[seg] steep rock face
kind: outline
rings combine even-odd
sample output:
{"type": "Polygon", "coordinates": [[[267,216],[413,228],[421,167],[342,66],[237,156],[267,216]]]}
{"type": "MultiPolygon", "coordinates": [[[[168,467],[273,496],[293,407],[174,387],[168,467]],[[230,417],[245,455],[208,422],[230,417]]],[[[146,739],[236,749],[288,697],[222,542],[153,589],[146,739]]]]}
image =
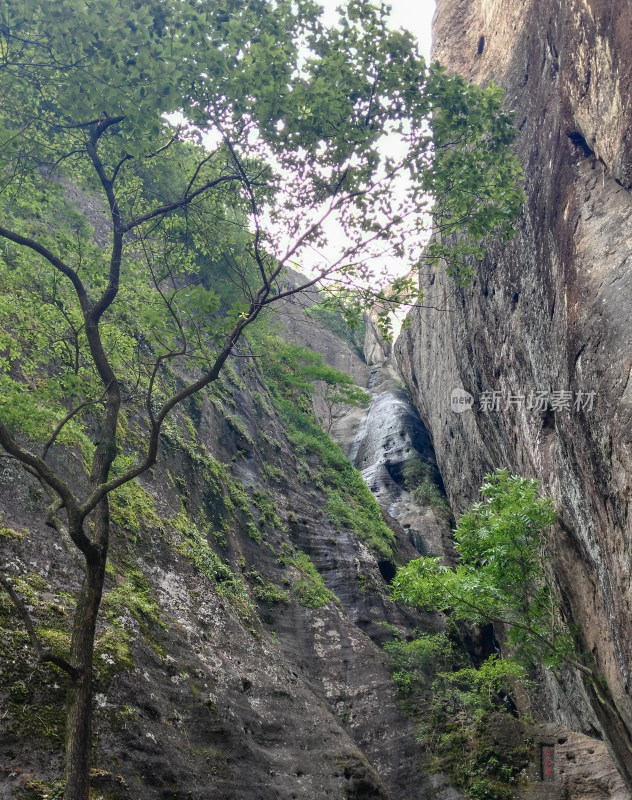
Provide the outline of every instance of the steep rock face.
{"type": "MultiPolygon", "coordinates": [[[[386,517],[389,525],[400,534],[398,541],[400,559],[404,562],[421,554],[445,554],[450,541],[448,520],[430,507],[423,509],[414,501],[405,486],[404,469],[406,462],[417,458],[425,463],[433,479],[440,479],[430,436],[401,380],[401,376],[392,356],[390,343],[384,342],[373,319],[367,315],[363,358],[327,328],[309,321],[301,310],[305,300],[285,303],[281,316],[288,340],[316,349],[328,364],[350,375],[371,396],[367,408],[349,408],[332,427],[331,434],[355,467],[359,470],[386,517]]],[[[318,416],[318,396],[316,396],[316,412],[318,416]]]]}
{"type": "Polygon", "coordinates": [[[632,708],[629,670],[632,662],[630,517],[632,318],[629,311],[632,298],[631,240],[632,228],[632,159],[630,85],[632,64],[629,3],[573,0],[553,4],[539,0],[511,5],[490,0],[440,0],[435,21],[435,55],[450,67],[477,81],[493,80],[504,86],[521,132],[516,145],[524,170],[527,201],[513,240],[491,247],[469,289],[459,291],[439,274],[428,288],[433,307],[444,301],[447,312],[421,311],[414,313],[412,330],[401,336],[396,349],[399,364],[431,434],[448,495],[455,509],[462,510],[476,495],[483,472],[501,465],[541,479],[545,490],[554,496],[561,521],[553,541],[554,567],[569,618],[579,626],[581,648],[593,657],[595,669],[607,684],[607,704],[588,686],[586,703],[577,681],[570,677],[570,694],[548,676],[560,715],[589,731],[600,728],[627,783],[632,788],[632,708]],[[450,408],[452,390],[464,389],[475,398],[472,408],[457,415],[450,408]],[[498,391],[499,410],[481,409],[482,392],[498,391]],[[548,406],[538,408],[536,392],[548,393],[548,406]],[[592,408],[585,392],[595,391],[592,408]]]}
{"type": "MultiPolygon", "coordinates": [[[[297,344],[320,353],[326,364],[350,376],[359,387],[366,388],[371,380],[371,367],[363,354],[325,325],[319,323],[304,312],[318,302],[318,291],[309,290],[296,297],[284,301],[275,317],[276,321],[286,340],[290,343],[297,344]]],[[[359,427],[363,422],[365,416],[364,409],[350,407],[344,411],[342,420],[334,420],[329,433],[341,447],[347,456],[356,439],[359,427]]],[[[322,400],[322,393],[317,386],[314,397],[314,408],[315,416],[324,420],[327,415],[322,400]]],[[[304,277],[294,271],[288,271],[287,281],[291,286],[304,282],[304,277]]]]}
{"type": "Polygon", "coordinates": [[[426,463],[431,474],[438,475],[431,441],[429,435],[409,397],[401,387],[399,377],[390,358],[372,369],[369,382],[372,398],[348,456],[360,472],[392,524],[395,522],[407,532],[410,543],[418,553],[425,555],[444,555],[450,539],[448,522],[431,508],[422,508],[415,502],[405,487],[404,472],[406,463],[416,458],[426,463]]]}
{"type": "MultiPolygon", "coordinates": [[[[378,645],[390,624],[406,635],[429,624],[423,613],[396,606],[388,597],[389,569],[350,530],[336,530],[325,512],[326,493],[315,484],[319,466],[311,456],[301,465],[258,371],[257,362],[245,353],[228,368],[221,393],[209,394],[178,412],[163,437],[158,465],[141,480],[141,487],[116,505],[112,562],[98,638],[99,675],[95,700],[95,789],[110,798],[148,800],[345,798],[349,800],[412,800],[429,793],[440,800],[457,800],[460,796],[442,775],[425,775],[414,729],[400,708],[389,661],[378,645]],[[295,565],[298,550],[308,555],[334,597],[322,605],[298,599],[297,582],[310,583],[295,565]],[[243,589],[233,592],[234,579],[243,589]]],[[[40,796],[46,782],[60,776],[65,681],[52,670],[35,664],[19,621],[4,594],[0,598],[1,643],[0,674],[0,796],[40,796]]],[[[24,591],[40,628],[55,631],[55,646],[63,648],[69,612],[81,575],[68,549],[41,521],[45,501],[38,486],[7,460],[0,461],[0,555],[4,567],[24,591]]],[[[309,344],[366,386],[370,372],[363,360],[328,330],[299,318],[309,344]]],[[[394,523],[399,560],[405,561],[417,554],[408,531],[394,523]]],[[[52,454],[70,480],[80,455],[60,450],[52,454]]]]}
{"type": "Polygon", "coordinates": [[[367,364],[372,366],[381,364],[392,355],[392,346],[390,342],[385,342],[380,333],[377,324],[375,314],[369,312],[366,316],[366,328],[364,344],[364,353],[367,364]]]}

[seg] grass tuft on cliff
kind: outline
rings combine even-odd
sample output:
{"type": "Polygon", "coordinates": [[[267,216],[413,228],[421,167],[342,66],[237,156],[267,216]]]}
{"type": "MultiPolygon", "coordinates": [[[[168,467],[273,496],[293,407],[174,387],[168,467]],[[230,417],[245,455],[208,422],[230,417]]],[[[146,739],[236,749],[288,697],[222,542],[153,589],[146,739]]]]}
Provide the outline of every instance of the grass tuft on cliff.
{"type": "MultiPolygon", "coordinates": [[[[304,480],[310,480],[326,492],[327,500],[324,511],[337,530],[348,529],[380,557],[392,559],[395,537],[384,521],[379,506],[358,470],[351,464],[342,451],[319,426],[314,418],[312,399],[313,385],[309,382],[313,375],[314,353],[305,348],[284,344],[280,338],[259,332],[257,336],[265,339],[265,350],[271,355],[261,366],[264,379],[277,411],[286,428],[286,433],[304,473],[304,480]]],[[[340,373],[347,381],[349,376],[340,373]]],[[[331,367],[327,372],[336,372],[331,367]]]]}

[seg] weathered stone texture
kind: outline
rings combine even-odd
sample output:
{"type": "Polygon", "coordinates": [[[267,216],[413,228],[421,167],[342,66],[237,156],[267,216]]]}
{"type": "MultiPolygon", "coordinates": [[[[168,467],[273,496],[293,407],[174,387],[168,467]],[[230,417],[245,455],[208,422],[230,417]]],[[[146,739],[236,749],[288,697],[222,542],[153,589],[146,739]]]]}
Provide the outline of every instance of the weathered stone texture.
{"type": "Polygon", "coordinates": [[[503,85],[520,129],[516,147],[524,170],[527,201],[512,241],[491,246],[470,287],[461,292],[439,275],[429,289],[430,297],[447,304],[448,312],[424,311],[414,313],[412,330],[401,337],[396,348],[400,366],[431,434],[448,495],[459,511],[475,498],[482,474],[491,468],[507,466],[523,474],[537,476],[554,498],[561,522],[553,540],[554,568],[569,617],[580,626],[582,648],[593,655],[596,671],[604,677],[612,697],[613,713],[595,699],[580,714],[585,730],[598,721],[621,769],[630,771],[632,716],[629,669],[632,662],[630,516],[629,512],[632,447],[632,390],[629,379],[632,366],[632,197],[631,85],[632,57],[632,11],[628,2],[544,1],[504,3],[493,0],[440,0],[435,21],[435,55],[450,67],[477,81],[493,80],[503,85]],[[539,412],[514,405],[494,413],[475,408],[457,416],[449,407],[452,388],[464,388],[478,400],[483,390],[528,395],[532,391],[597,392],[593,409],[539,412]]]}
{"type": "MultiPolygon", "coordinates": [[[[115,800],[310,800],[324,798],[355,800],[416,800],[430,792],[438,800],[458,800],[461,796],[442,775],[427,775],[413,725],[401,709],[390,662],[378,644],[390,636],[382,622],[395,626],[405,635],[428,625],[428,614],[398,606],[387,596],[392,563],[384,564],[348,530],[337,531],[324,512],[326,493],[301,475],[295,454],[251,358],[235,358],[230,406],[223,411],[207,398],[200,405],[178,411],[180,422],[190,413],[185,431],[195,429],[195,449],[224,463],[229,474],[250,490],[269,492],[283,525],[266,527],[261,544],[253,540],[240,517],[232,516],[224,547],[209,536],[210,544],[249,589],[252,608],[225,595],[174,547],[153,519],[135,535],[114,526],[112,549],[118,561],[125,552],[149,578],[151,596],[158,602],[164,629],[153,626],[149,637],[133,614],[127,610],[119,620],[130,635],[133,664],[97,687],[95,706],[95,766],[102,771],[100,788],[115,800]],[[280,555],[296,548],[308,554],[336,599],[320,608],[258,602],[252,589],[259,583],[273,583],[278,590],[286,589],[293,569],[281,563],[280,555]]],[[[47,586],[36,598],[42,602],[76,591],[81,574],[68,550],[41,521],[44,504],[36,485],[5,458],[0,463],[0,505],[3,525],[30,532],[20,543],[0,537],[0,559],[11,576],[37,575],[47,586]]],[[[172,520],[183,508],[208,531],[217,529],[217,498],[191,452],[169,437],[163,439],[158,465],[140,483],[155,500],[158,517],[172,520]]],[[[18,726],[6,692],[13,660],[0,660],[0,797],[9,797],[33,778],[52,780],[61,774],[61,743],[18,726]]],[[[330,332],[287,308],[286,320],[295,326],[295,341],[304,341],[366,386],[371,372],[362,359],[330,332]]],[[[64,705],[64,680],[52,670],[29,664],[24,679],[28,684],[47,682],[49,702],[64,705]]],[[[409,531],[393,522],[401,561],[417,555],[409,531]]],[[[77,454],[60,451],[51,454],[70,481],[77,472],[77,454]]],[[[19,711],[41,712],[36,700],[19,711]]],[[[421,425],[415,410],[409,407],[409,421],[421,425]]],[[[26,642],[18,657],[28,661],[26,642]]],[[[120,579],[109,576],[107,591],[120,579]]],[[[346,431],[350,446],[354,427],[346,431]]]]}

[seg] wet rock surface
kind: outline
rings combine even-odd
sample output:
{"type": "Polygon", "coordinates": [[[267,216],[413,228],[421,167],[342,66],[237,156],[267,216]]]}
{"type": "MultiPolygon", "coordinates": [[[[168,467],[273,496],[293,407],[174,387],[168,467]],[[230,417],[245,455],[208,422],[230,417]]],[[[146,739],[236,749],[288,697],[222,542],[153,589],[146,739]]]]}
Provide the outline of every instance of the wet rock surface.
{"type": "Polygon", "coordinates": [[[427,465],[429,474],[440,481],[430,437],[409,395],[403,388],[399,374],[390,359],[385,359],[381,364],[373,366],[367,387],[373,396],[347,456],[361,473],[372,492],[390,519],[396,521],[406,533],[409,544],[416,551],[415,555],[444,555],[450,539],[448,521],[437,515],[432,508],[419,506],[405,486],[405,465],[412,460],[420,460],[427,465]]]}

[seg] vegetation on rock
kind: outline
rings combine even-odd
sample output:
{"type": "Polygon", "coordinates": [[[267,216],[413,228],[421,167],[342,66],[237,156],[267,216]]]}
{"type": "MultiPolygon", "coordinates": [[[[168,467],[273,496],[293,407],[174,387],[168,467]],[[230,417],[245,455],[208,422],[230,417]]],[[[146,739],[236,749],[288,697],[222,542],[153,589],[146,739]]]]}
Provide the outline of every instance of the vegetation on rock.
{"type": "Polygon", "coordinates": [[[422,557],[411,562],[400,570],[394,581],[393,596],[408,603],[449,612],[454,619],[479,624],[493,623],[504,626],[507,643],[514,656],[532,664],[554,664],[573,657],[572,639],[562,620],[558,599],[547,570],[547,535],[556,518],[551,499],[538,496],[538,481],[511,476],[507,470],[499,470],[485,478],[481,490],[484,500],[474,505],[462,515],[454,532],[455,549],[460,561],[454,568],[446,566],[437,557],[422,557]]]}
{"type": "MultiPolygon", "coordinates": [[[[452,740],[454,725],[459,722],[459,705],[467,707],[475,732],[486,714],[498,706],[498,701],[509,695],[511,681],[522,678],[524,667],[551,667],[563,664],[579,670],[602,705],[612,708],[612,700],[606,687],[581,651],[573,629],[566,624],[557,589],[549,567],[549,532],[556,519],[551,498],[540,495],[538,481],[512,475],[505,469],[486,476],[481,489],[483,501],[475,504],[462,515],[454,532],[454,546],[460,561],[453,567],[442,564],[440,558],[424,557],[414,560],[399,570],[393,582],[393,598],[431,610],[448,612],[451,620],[480,625],[491,624],[497,628],[504,657],[491,656],[478,670],[469,667],[448,673],[438,673],[432,687],[436,700],[429,730],[431,746],[438,755],[447,756],[443,746],[452,740]],[[497,702],[481,706],[480,699],[485,697],[497,702]]],[[[467,789],[472,798],[503,797],[482,784],[476,790],[473,784],[467,789]]],[[[406,645],[394,645],[390,648],[401,662],[403,652],[411,655],[414,649],[406,645]]],[[[395,676],[400,685],[410,685],[417,674],[407,667],[403,678],[395,676]]],[[[458,728],[458,737],[471,736],[473,732],[458,728]]]]}
{"type": "MultiPolygon", "coordinates": [[[[312,401],[313,381],[321,379],[322,357],[302,347],[284,344],[278,337],[257,335],[257,341],[265,343],[267,353],[272,353],[261,366],[263,374],[277,410],[286,428],[286,433],[293,447],[306,480],[310,480],[325,491],[327,500],[324,510],[329,519],[338,530],[345,528],[351,531],[372,550],[382,557],[391,558],[395,540],[392,532],[385,523],[378,505],[359,472],[354,468],[339,448],[315,421],[312,401]]],[[[326,366],[327,378],[332,386],[340,385],[345,393],[350,385],[343,374],[326,366]]],[[[355,394],[352,386],[352,399],[355,394]]]]}
{"type": "MultiPolygon", "coordinates": [[[[388,251],[418,263],[421,230],[435,224],[441,233],[463,233],[457,244],[437,237],[426,256],[431,262],[446,256],[457,281],[468,280],[467,257],[479,255],[488,234],[507,236],[523,195],[516,185],[519,169],[509,147],[515,133],[497,88],[479,89],[435,66],[425,66],[410,35],[388,30],[385,9],[353,0],[343,9],[339,26],[325,29],[311,0],[207,4],[151,0],[141,5],[75,0],[6,0],[0,19],[0,190],[2,254],[0,258],[0,446],[40,483],[48,503],[43,515],[56,541],[71,541],[83,564],[82,585],[73,608],[69,652],[60,656],[38,632],[13,576],[3,572],[0,582],[19,613],[38,658],[65,671],[69,687],[66,726],[66,800],[88,800],[95,635],[105,578],[116,492],[122,505],[138,503],[130,482],[151,470],[168,439],[173,410],[219,379],[244,330],[271,304],[327,277],[347,281],[367,277],[372,257],[388,251]],[[345,232],[346,245],[338,260],[318,265],[313,279],[286,290],[280,281],[284,269],[325,240],[325,220],[335,220],[345,232]],[[402,159],[385,156],[379,144],[386,132],[402,137],[402,159]],[[80,200],[97,196],[96,211],[83,215],[80,200]],[[71,468],[62,468],[54,453],[65,452],[71,468]]],[[[323,484],[332,486],[332,515],[344,525],[334,470],[341,458],[313,426],[291,434],[317,450],[323,461],[323,484]]],[[[201,569],[216,577],[221,569],[192,528],[183,527],[180,545],[201,569]]],[[[376,548],[389,549],[376,512],[353,509],[358,529],[376,548]]],[[[401,280],[389,295],[389,302],[420,298],[412,280],[401,280]]],[[[127,586],[139,596],[141,615],[152,607],[141,578],[127,586]]],[[[373,291],[347,293],[352,311],[373,300],[373,291]]],[[[299,421],[290,402],[284,399],[286,419],[299,421]]],[[[235,422],[245,450],[254,442],[235,422]]]]}
{"type": "Polygon", "coordinates": [[[428,769],[447,772],[457,787],[473,800],[510,800],[523,771],[529,763],[531,754],[522,722],[518,718],[511,700],[511,687],[514,680],[524,680],[525,670],[514,661],[491,656],[476,669],[472,666],[455,629],[445,632],[419,635],[409,642],[397,637],[383,647],[393,659],[393,677],[399,688],[403,705],[417,723],[418,737],[428,756],[428,769]]]}
{"type": "Polygon", "coordinates": [[[415,502],[423,507],[430,506],[438,516],[446,520],[451,519],[451,512],[444,495],[433,480],[435,471],[429,463],[419,458],[414,458],[409,460],[404,464],[402,472],[406,489],[411,492],[415,502]]]}

